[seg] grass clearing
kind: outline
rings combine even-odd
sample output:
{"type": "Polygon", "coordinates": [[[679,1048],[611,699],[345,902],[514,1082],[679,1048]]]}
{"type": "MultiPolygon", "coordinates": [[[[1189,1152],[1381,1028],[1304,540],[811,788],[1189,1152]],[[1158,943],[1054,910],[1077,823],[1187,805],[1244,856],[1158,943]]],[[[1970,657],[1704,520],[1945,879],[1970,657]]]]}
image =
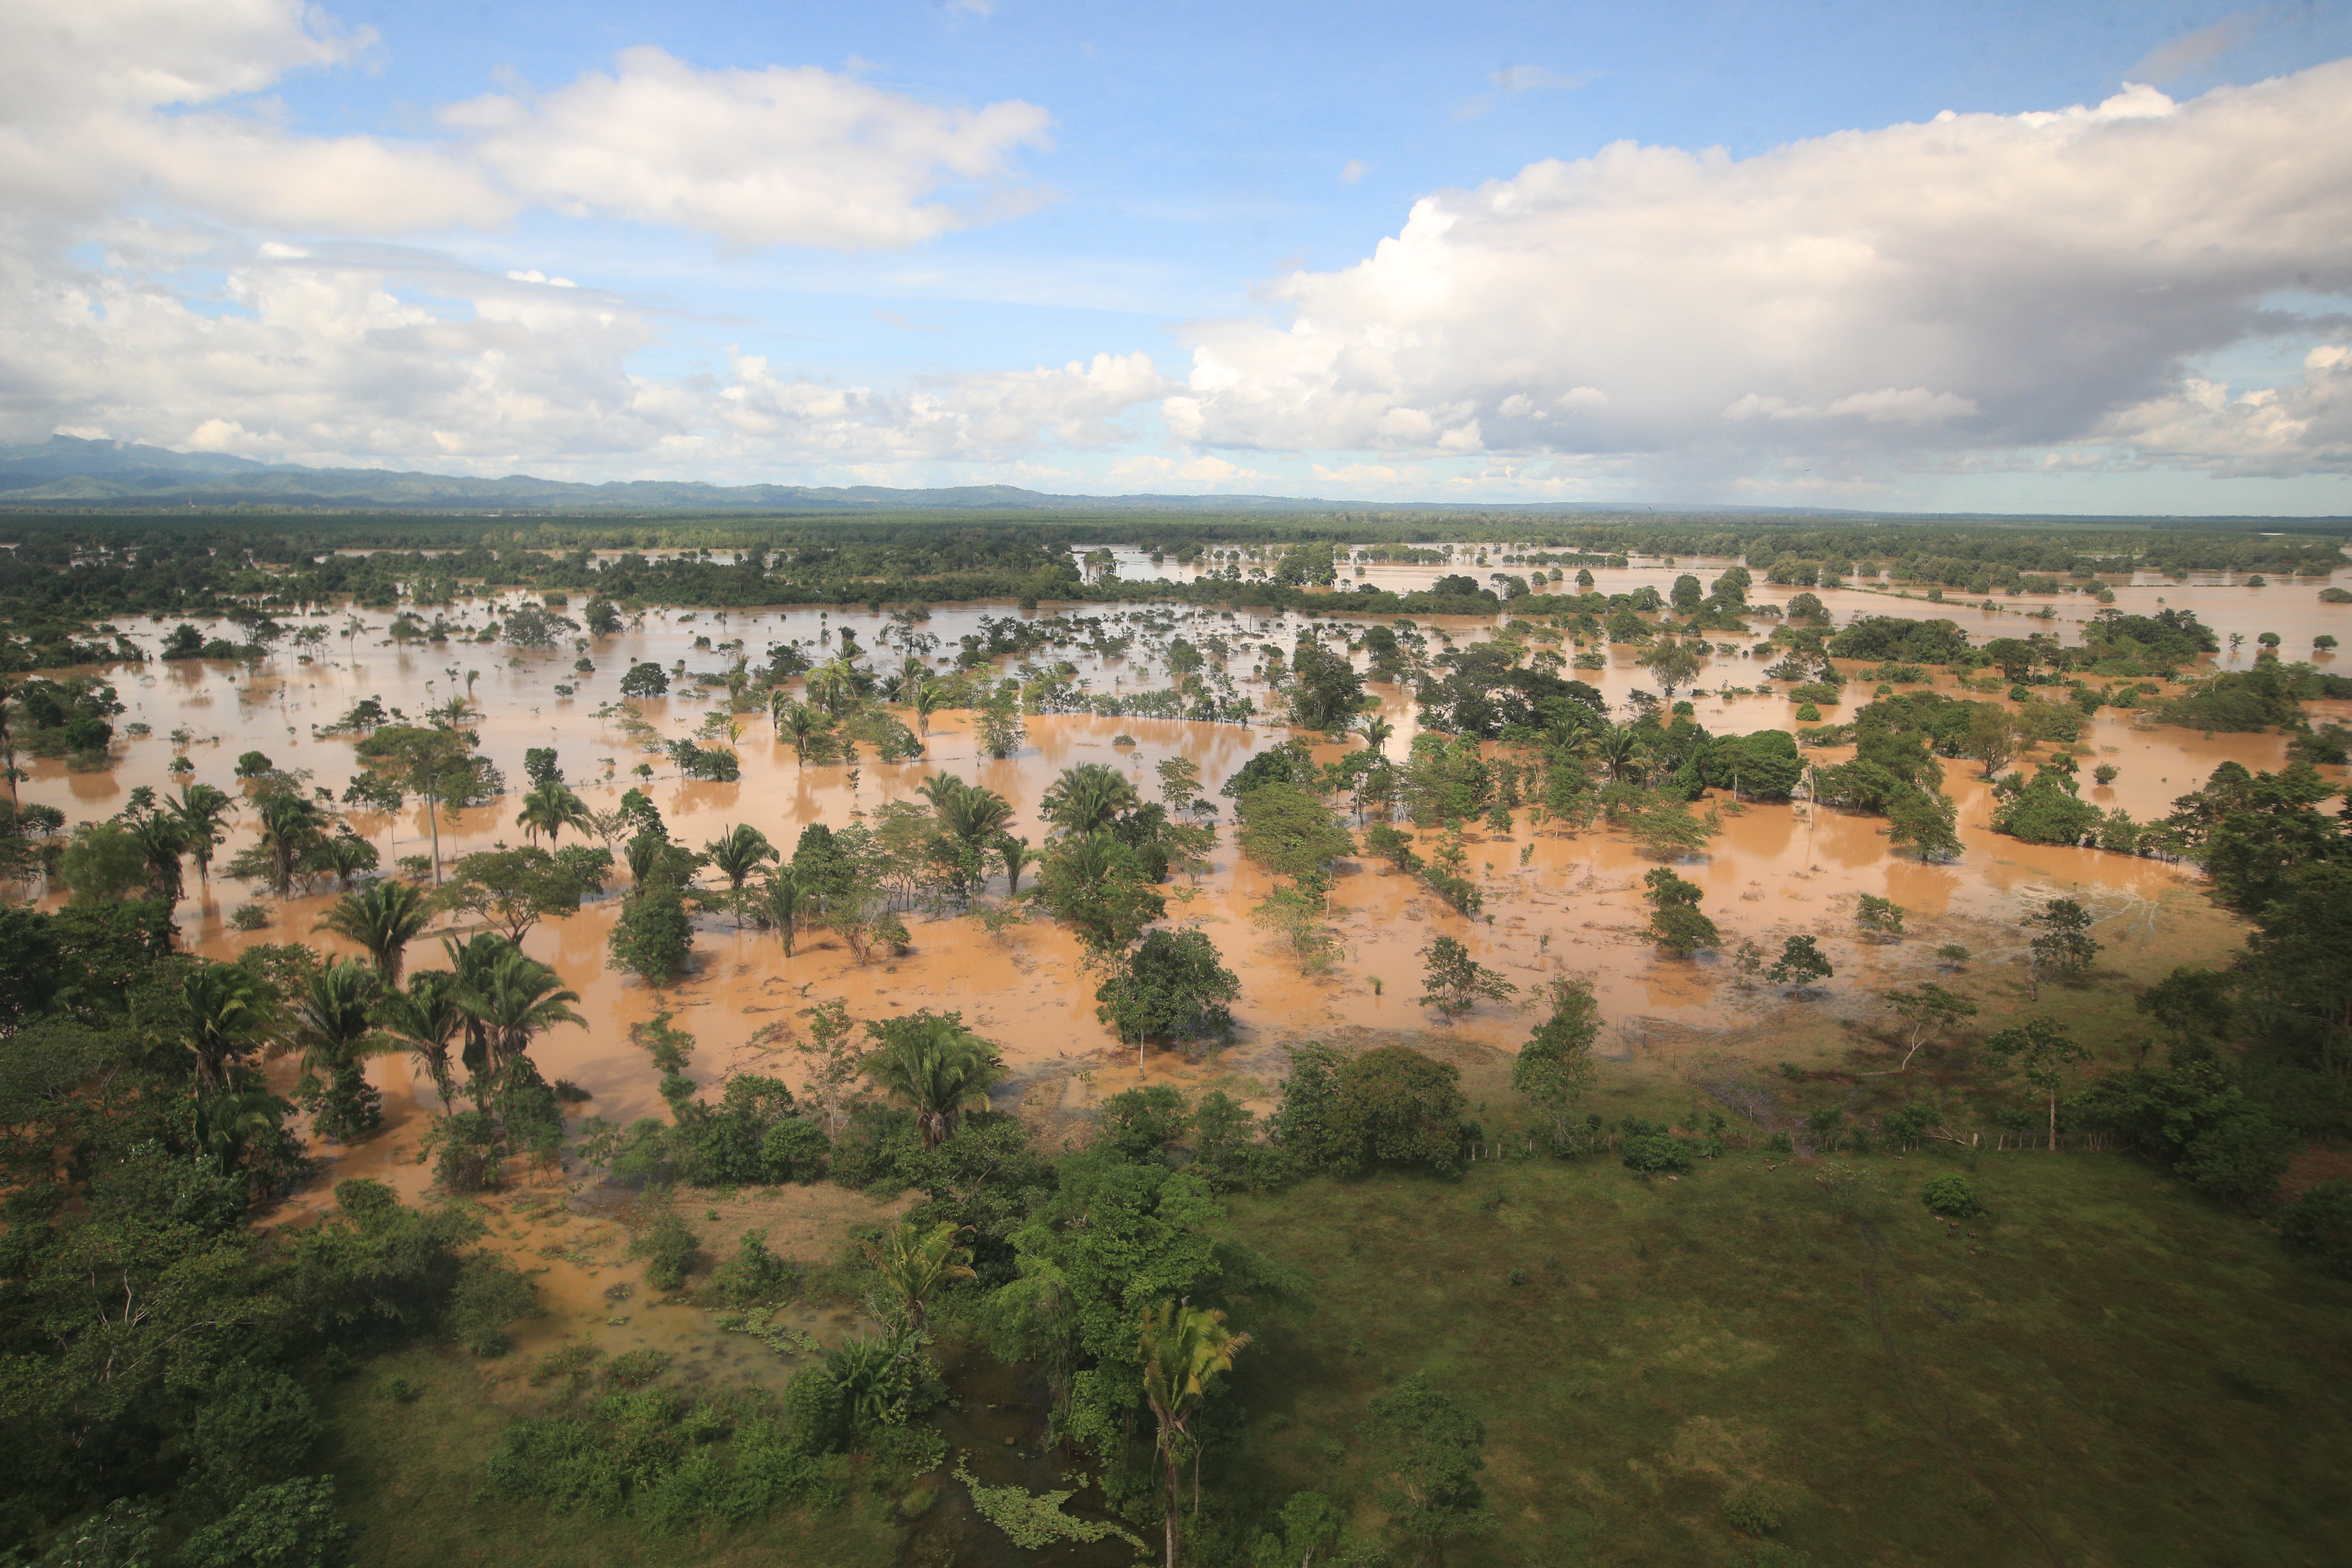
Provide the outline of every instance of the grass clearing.
{"type": "Polygon", "coordinates": [[[1681,1180],[1644,1182],[1611,1161],[1481,1163],[1459,1184],[1385,1174],[1352,1184],[1319,1181],[1232,1205],[1231,1234],[1316,1278],[1314,1308],[1265,1331],[1238,1365],[1233,1392],[1250,1415],[1246,1447],[1225,1456],[1226,1487],[1369,1495],[1357,1434],[1370,1396],[1417,1370],[1469,1400],[1488,1428],[1487,1489],[1500,1528],[1448,1551],[1449,1563],[1746,1563],[1757,1546],[1731,1517],[1821,1563],[2315,1563],[2336,1559],[2352,1494],[2340,1458],[2352,1436],[2352,1289],[2297,1268],[2267,1232],[2139,1164],[2114,1156],[2021,1153],[1977,1159],[1880,1155],[1799,1164],[1749,1153],[1705,1162],[1681,1180]],[[1958,1227],[1929,1215],[1917,1195],[1928,1176],[1965,1170],[1992,1212],[1958,1227]]]}

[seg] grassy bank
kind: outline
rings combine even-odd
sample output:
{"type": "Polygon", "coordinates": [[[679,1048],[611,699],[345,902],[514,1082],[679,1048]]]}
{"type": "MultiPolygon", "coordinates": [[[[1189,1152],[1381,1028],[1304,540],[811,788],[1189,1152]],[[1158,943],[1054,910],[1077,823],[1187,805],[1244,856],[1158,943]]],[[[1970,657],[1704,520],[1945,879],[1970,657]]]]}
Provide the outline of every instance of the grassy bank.
{"type": "Polygon", "coordinates": [[[1726,1563],[1752,1562],[1759,1540],[1727,1522],[1727,1498],[1760,1501],[1786,1521],[1767,1537],[1822,1564],[2227,1564],[2336,1561],[2352,1491],[2340,1459],[2352,1435],[2352,1289],[2295,1268],[2264,1230],[2126,1159],[2023,1153],[1964,1161],[1883,1155],[1805,1165],[1735,1153],[1674,1181],[1643,1182],[1612,1162],[1480,1163],[1460,1184],[1399,1176],[1306,1185],[1233,1205],[1235,1237],[1315,1276],[1315,1310],[1268,1331],[1242,1360],[1235,1394],[1251,1417],[1245,1458],[1227,1465],[1229,1485],[1368,1497],[1359,1428],[1369,1396],[1416,1370],[1467,1398],[1488,1428],[1487,1488],[1500,1527],[1448,1552],[1449,1563],[1726,1563]],[[1917,1201],[1928,1175],[1964,1172],[1993,1210],[1990,1218],[1949,1228],[1917,1201]]]}

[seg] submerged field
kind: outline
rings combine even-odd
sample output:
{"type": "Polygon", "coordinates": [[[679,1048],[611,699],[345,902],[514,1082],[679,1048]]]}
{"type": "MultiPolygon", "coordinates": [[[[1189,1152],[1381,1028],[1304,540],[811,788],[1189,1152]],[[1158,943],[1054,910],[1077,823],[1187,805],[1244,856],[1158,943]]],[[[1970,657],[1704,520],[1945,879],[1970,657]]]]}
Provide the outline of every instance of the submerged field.
{"type": "MultiPolygon", "coordinates": [[[[814,915],[789,948],[763,910],[697,866],[689,958],[651,983],[616,961],[611,940],[644,886],[614,827],[633,790],[662,837],[687,851],[756,827],[777,858],[807,852],[808,831],[928,819],[939,774],[996,794],[1004,830],[1046,853],[1065,770],[1094,764],[1152,800],[1170,765],[1197,769],[1202,797],[1294,732],[1291,726],[1062,710],[1030,711],[1008,751],[971,706],[919,713],[870,692],[851,706],[920,725],[920,756],[810,761],[784,716],[817,700],[805,675],[774,681],[777,716],[727,684],[764,646],[947,667],[941,651],[1016,621],[1052,627],[989,674],[1066,694],[1150,692],[1199,640],[1269,712],[1285,700],[1284,651],[1363,628],[1296,611],[941,605],[920,616],[814,609],[645,612],[570,650],[379,637],[373,621],[261,659],[192,659],[104,671],[121,696],[123,732],[104,764],[29,758],[22,798],[102,820],[193,776],[238,797],[209,879],[190,879],[176,933],[205,962],[289,966],[362,951],[320,925],[346,892],[328,875],[231,878],[232,858],[266,848],[260,800],[279,788],[340,801],[383,879],[428,891],[472,855],[521,840],[515,810],[532,752],[545,748],[616,853],[609,885],[528,923],[516,948],[574,995],[579,1017],[538,1030],[527,1054],[567,1096],[560,1147],[509,1151],[502,1180],[465,1192],[435,1163],[457,1112],[420,1057],[387,1052],[360,1061],[382,1123],[341,1140],[312,1136],[316,1166],[258,1216],[273,1242],[292,1247],[337,1218],[334,1183],[357,1176],[421,1206],[454,1203],[531,1296],[504,1324],[502,1354],[419,1336],[331,1359],[304,1340],[289,1363],[320,1422],[305,1466],[334,1477],[364,1566],[1128,1563],[1117,1539],[1029,1552],[952,1475],[959,1455],[982,1487],[1075,1491],[1073,1516],[1124,1521],[1158,1550],[1147,1419],[1067,1443],[1064,1342],[1040,1353],[1009,1328],[999,1295],[1098,1223],[1096,1211],[1055,1209],[1106,1154],[1128,1090],[1215,1096],[1270,1118],[1294,1051],[1424,1054],[1459,1071],[1475,1160],[1459,1175],[1225,1172],[1170,1225],[1244,1248],[1292,1289],[1198,1260],[1194,1277],[1136,1242],[1111,1295],[1182,1295],[1191,1279],[1254,1337],[1208,1405],[1187,1562],[1272,1568],[1260,1543],[1286,1499],[1316,1491],[1345,1518],[1342,1562],[1409,1562],[1370,1401],[1414,1373],[1450,1392],[1483,1426],[1489,1526],[1444,1552],[1459,1565],[2331,1562],[2352,1489],[2352,1287],[2293,1260],[2259,1201],[2222,1202],[2069,1113],[2065,1152],[2019,1150],[2042,1124],[2042,1097],[1997,1068],[1989,1037],[2033,1016],[2063,1019],[2084,1056],[2064,1068],[2070,1094],[2154,1062],[2195,1030],[2157,1022],[2137,999],[2179,966],[2214,970],[2257,929],[2192,864],[1994,832],[2000,800],[1980,760],[1946,755],[1934,789],[1954,810],[1952,854],[1930,859],[1891,843],[1884,812],[1692,784],[1713,837],[1680,850],[1638,840],[1642,797],[1677,785],[1645,752],[1607,748],[1664,735],[1633,643],[1528,636],[1551,592],[1513,600],[1512,617],[1424,617],[1418,674],[1498,640],[1517,658],[1574,652],[1600,702],[1591,737],[1507,736],[1471,755],[1527,769],[1466,821],[1406,824],[1476,899],[1352,843],[1330,868],[1309,952],[1263,913],[1296,875],[1241,851],[1227,796],[1214,847],[1158,883],[1163,930],[1202,933],[1236,982],[1225,1038],[1126,1040],[1096,1008],[1101,950],[991,863],[950,886],[914,844],[887,870],[908,940],[896,952],[814,915]],[[656,1494],[704,1457],[741,1473],[796,1375],[856,1346],[887,1316],[862,1248],[911,1215],[959,1229],[978,1281],[948,1281],[931,1320],[946,1404],[778,1461],[791,1479],[758,1503],[663,1511],[656,1494]],[[986,1156],[862,1145],[888,1096],[858,1079],[866,1121],[819,1098],[811,1045],[826,1003],[855,1026],[952,1011],[997,1054],[986,1156]],[[466,809],[386,808],[348,795],[365,732],[337,723],[366,699],[412,718],[462,697],[480,754],[514,786],[466,809]],[[775,1079],[831,1148],[793,1180],[698,1175],[664,1141],[731,1082],[775,1079]],[[1571,1119],[1587,1146],[1569,1158],[1548,1141],[1559,1126],[1513,1088],[1510,1075],[1558,982],[1591,986],[1597,1074],[1571,1119]],[[520,1422],[607,1424],[604,1502],[488,1483],[520,1422]],[[1718,941],[1676,956],[1653,928],[1654,873],[1669,866],[1719,926],[1718,941]],[[1451,1017],[1423,1004],[1433,939],[1455,940],[1499,984],[1451,1017]],[[2078,901],[2095,948],[2076,973],[2044,975],[2028,919],[2057,899],[2078,901]],[[1720,1144],[1676,1173],[1637,1174],[1618,1157],[1643,1122],[1720,1144]],[[1947,987],[1975,1010],[1922,1044],[1890,1009],[1890,993],[1947,987]],[[1770,984],[1735,952],[1811,937],[1834,969],[1770,984]],[[1620,790],[1610,811],[1539,811],[1539,781],[1565,768],[1620,790]],[[1964,1224],[1932,1215],[1921,1188],[1958,1173],[1990,1211],[1964,1224]],[[751,1236],[785,1264],[761,1291],[730,1294],[751,1236]],[[643,1243],[663,1223],[698,1255],[657,1282],[643,1243]],[[688,777],[681,744],[725,742],[739,772],[688,777]],[[677,672],[661,694],[619,701],[618,676],[648,667],[677,672]],[[614,1153],[613,1128],[651,1127],[635,1166],[614,1153]],[[1862,918],[1878,900],[1899,905],[1898,934],[1862,918]]],[[[2080,761],[2082,798],[2156,824],[2224,764],[2273,773],[2294,738],[2153,723],[2127,705],[2092,702],[2074,741],[2026,746],[2012,771],[2080,761]]],[[[1404,821],[1414,769],[1429,767],[1411,679],[1375,679],[1340,724],[1297,731],[1300,768],[1393,771],[1389,797],[1328,788],[1329,826],[1404,821]]],[[[1802,728],[1759,646],[1719,644],[1689,697],[1687,721],[1717,738],[1802,728]]],[[[2021,713],[2052,705],[1977,672],[1848,661],[1845,717],[1918,691],[2021,713]]],[[[1826,589],[1827,615],[1957,616],[1978,638],[2022,633],[2016,612],[1826,589]]],[[[2257,589],[2117,582],[2134,611],[2169,596],[2243,637],[2257,589]]],[[[1197,1126],[1118,1152],[1116,1179],[1150,1188],[1208,1158],[1197,1126]]],[[[408,948],[408,984],[485,923],[437,905],[408,948]]],[[[292,1029],[255,1055],[251,1087],[293,1091],[305,1049],[292,1029]]],[[[1652,563],[1601,572],[1601,592],[1665,587],[1680,574],[1652,563]]],[[[1806,763],[1835,769],[1860,753],[1852,736],[1809,739],[1806,763]]],[[[487,595],[453,612],[477,621],[520,605],[487,595]]],[[[57,879],[26,888],[41,908],[66,906],[57,879]]]]}

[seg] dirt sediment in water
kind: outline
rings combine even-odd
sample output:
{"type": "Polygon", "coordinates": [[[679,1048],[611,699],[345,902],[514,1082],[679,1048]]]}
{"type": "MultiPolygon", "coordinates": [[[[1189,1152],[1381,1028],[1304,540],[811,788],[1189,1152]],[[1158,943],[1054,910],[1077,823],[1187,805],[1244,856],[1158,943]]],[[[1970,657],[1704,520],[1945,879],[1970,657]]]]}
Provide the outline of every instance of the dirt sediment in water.
{"type": "MultiPolygon", "coordinates": [[[[1736,1059],[1852,1048],[1844,1025],[1881,1016],[1884,989],[1938,974],[1935,949],[1958,942],[1996,975],[2022,950],[2017,918],[2040,897],[2076,896],[2103,916],[2102,940],[2175,961],[2222,959],[2242,932],[2202,897],[2193,869],[2088,850],[2030,846],[1990,833],[1990,791],[1977,763],[1943,763],[1967,853],[1950,866],[1891,854],[1883,820],[1798,804],[1732,805],[1706,854],[1674,868],[1700,887],[1728,946],[1814,934],[1838,972],[1813,1001],[1737,990],[1721,959],[1664,960],[1644,938],[1641,878],[1655,864],[1612,833],[1472,829],[1467,850],[1489,919],[1464,920],[1419,883],[1370,860],[1343,865],[1330,900],[1344,954],[1328,974],[1303,976],[1248,918],[1270,879],[1224,839],[1205,876],[1170,883],[1169,920],[1207,931],[1244,984],[1235,1040],[1214,1051],[1123,1048],[1100,1021],[1075,940],[1043,918],[991,928],[972,916],[909,917],[912,953],[861,965],[829,932],[810,932],[787,960],[774,936],[701,918],[691,973],[659,992],[611,968],[604,956],[618,892],[531,931],[523,944],[578,993],[585,1027],[551,1030],[531,1050],[543,1073],[590,1091],[582,1111],[618,1121],[665,1114],[650,1062],[629,1031],[664,1009],[698,1039],[689,1074],[709,1088],[730,1071],[767,1072],[798,1085],[802,1008],[839,996],[857,1019],[949,1008],[1002,1048],[1012,1075],[1001,1097],[1054,1142],[1075,1132],[1106,1096],[1144,1081],[1220,1089],[1269,1106],[1291,1043],[1412,1041],[1438,1053],[1508,1055],[1534,1022],[1525,1005],[1551,977],[1591,978],[1609,1025],[1601,1054],[1641,1070],[1681,1074],[1696,1054],[1736,1059]],[[1444,932],[1519,988],[1519,1000],[1442,1026],[1419,1005],[1423,947],[1444,932]],[[1863,893],[1892,899],[1910,911],[1906,941],[1881,946],[1856,938],[1853,907],[1863,893]]],[[[614,805],[641,757],[596,710],[634,660],[723,671],[730,657],[693,640],[743,638],[755,663],[766,644],[800,638],[815,653],[845,625],[886,668],[902,658],[887,616],[809,610],[664,615],[593,647],[593,675],[575,676],[571,655],[467,645],[399,647],[337,634],[305,664],[283,651],[258,668],[197,661],[106,670],[144,735],[120,743],[120,765],[93,774],[36,761],[22,793],[81,820],[113,814],[139,784],[170,790],[169,762],[184,750],[201,780],[235,791],[234,759],[255,749],[339,795],[357,767],[351,738],[313,735],[365,696],[413,714],[469,689],[486,752],[519,784],[525,747],[553,746],[572,784],[596,808],[614,805]]],[[[1284,730],[1131,718],[1030,716],[1022,752],[1003,762],[979,754],[967,714],[940,714],[918,762],[801,767],[761,715],[745,715],[740,784],[684,782],[666,761],[646,786],[680,842],[698,846],[738,822],[756,826],[787,855],[803,825],[842,826],[942,770],[1003,793],[1017,811],[1012,831],[1043,840],[1038,802],[1060,769],[1083,761],[1114,764],[1153,798],[1160,759],[1191,757],[1210,790],[1284,730]]],[[[666,1349],[712,1374],[774,1376],[774,1355],[748,1338],[714,1343],[698,1313],[652,1300],[625,1253],[626,1203],[548,1171],[485,1203],[496,1242],[538,1274],[550,1313],[525,1333],[527,1347],[589,1331],[608,1350],[666,1349]]],[[[2112,788],[2084,783],[2084,798],[2149,819],[2228,760],[2274,770],[2285,745],[2278,735],[2203,736],[2102,710],[2075,750],[2121,770],[2112,788]]],[[[895,1208],[827,1187],[681,1202],[719,1249],[761,1225],[777,1252],[814,1263],[895,1208]]],[[[1059,648],[1100,691],[1166,685],[1152,648],[1171,635],[1249,637],[1287,647],[1303,616],[1082,605],[1065,609],[1140,633],[1126,658],[1059,648]]],[[[385,1128],[360,1145],[320,1147],[322,1179],[287,1207],[289,1223],[325,1205],[334,1179],[365,1174],[421,1196],[429,1175],[415,1155],[436,1098],[396,1057],[370,1068],[385,1094],[385,1128]]],[[[313,929],[331,894],[271,902],[268,929],[239,933],[225,919],[252,890],[218,878],[182,905],[183,933],[194,952],[226,959],[256,942],[307,942],[335,954],[348,945],[313,929]]],[[[2118,598],[2186,604],[2227,632],[2207,602],[2286,603],[2279,628],[2333,625],[2305,584],[2268,590],[2154,584],[2119,587],[2118,598]]],[[[1849,589],[1822,593],[1836,613],[1947,614],[1977,636],[2020,635],[2041,623],[1849,589]]],[[[1775,693],[1696,700],[1697,720],[1717,734],[1791,727],[1790,704],[1775,693]]],[[[440,822],[441,858],[520,838],[513,797],[440,822]]],[[[418,809],[350,818],[391,860],[428,848],[428,821],[418,809]]],[[[716,700],[681,682],[670,697],[636,704],[667,738],[693,732],[716,700]]],[[[941,606],[920,629],[946,645],[1011,605],[941,606]]],[[[1579,673],[1621,704],[1648,676],[1618,647],[1604,671],[1579,673]]],[[[1376,686],[1401,759],[1414,731],[1408,692],[1376,686]]],[[[1702,685],[1760,684],[1760,660],[1718,655],[1702,685]]],[[[1609,592],[1728,563],[1595,573],[1609,592]]],[[[1500,618],[1421,623],[1464,640],[1492,635],[1500,618]]],[[[441,962],[431,936],[410,948],[412,971],[441,962]]],[[[247,812],[214,863],[223,865],[252,832],[247,812]]],[[[824,1337],[845,1327],[822,1313],[802,1326],[824,1337]]]]}

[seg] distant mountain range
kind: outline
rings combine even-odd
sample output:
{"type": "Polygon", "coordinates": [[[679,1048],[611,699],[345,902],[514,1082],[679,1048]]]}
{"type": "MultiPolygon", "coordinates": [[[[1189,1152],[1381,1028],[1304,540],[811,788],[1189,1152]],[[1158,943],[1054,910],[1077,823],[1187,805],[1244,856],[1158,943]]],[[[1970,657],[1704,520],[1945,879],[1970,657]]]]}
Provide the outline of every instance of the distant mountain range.
{"type": "Polygon", "coordinates": [[[322,510],[530,514],[1001,512],[1391,513],[1609,515],[1622,518],[1717,515],[1919,523],[1960,521],[2085,524],[2105,521],[2172,527],[2333,531],[2352,520],[2304,518],[2094,518],[2081,515],[1885,512],[1837,509],[1622,502],[1384,502],[1254,495],[1061,495],[999,485],[912,489],[711,484],[650,480],[581,484],[521,475],[481,479],[400,470],[315,468],[54,435],[43,442],[0,447],[0,510],[123,511],[247,506],[322,510]]]}
{"type": "MultiPolygon", "coordinates": [[[[1266,496],[1128,495],[1108,497],[1056,495],[1008,486],[972,486],[915,489],[876,487],[730,486],[646,480],[583,484],[521,476],[481,479],[405,471],[275,465],[227,455],[184,454],[149,446],[55,436],[41,443],[0,447],[0,507],[102,510],[131,508],[255,505],[342,510],[577,513],[708,511],[813,512],[936,510],[1012,511],[1139,510],[1312,512],[1336,510],[1492,510],[1486,507],[1402,507],[1266,496]]],[[[1623,511],[1623,506],[1549,506],[1510,510],[1623,511]]]]}

